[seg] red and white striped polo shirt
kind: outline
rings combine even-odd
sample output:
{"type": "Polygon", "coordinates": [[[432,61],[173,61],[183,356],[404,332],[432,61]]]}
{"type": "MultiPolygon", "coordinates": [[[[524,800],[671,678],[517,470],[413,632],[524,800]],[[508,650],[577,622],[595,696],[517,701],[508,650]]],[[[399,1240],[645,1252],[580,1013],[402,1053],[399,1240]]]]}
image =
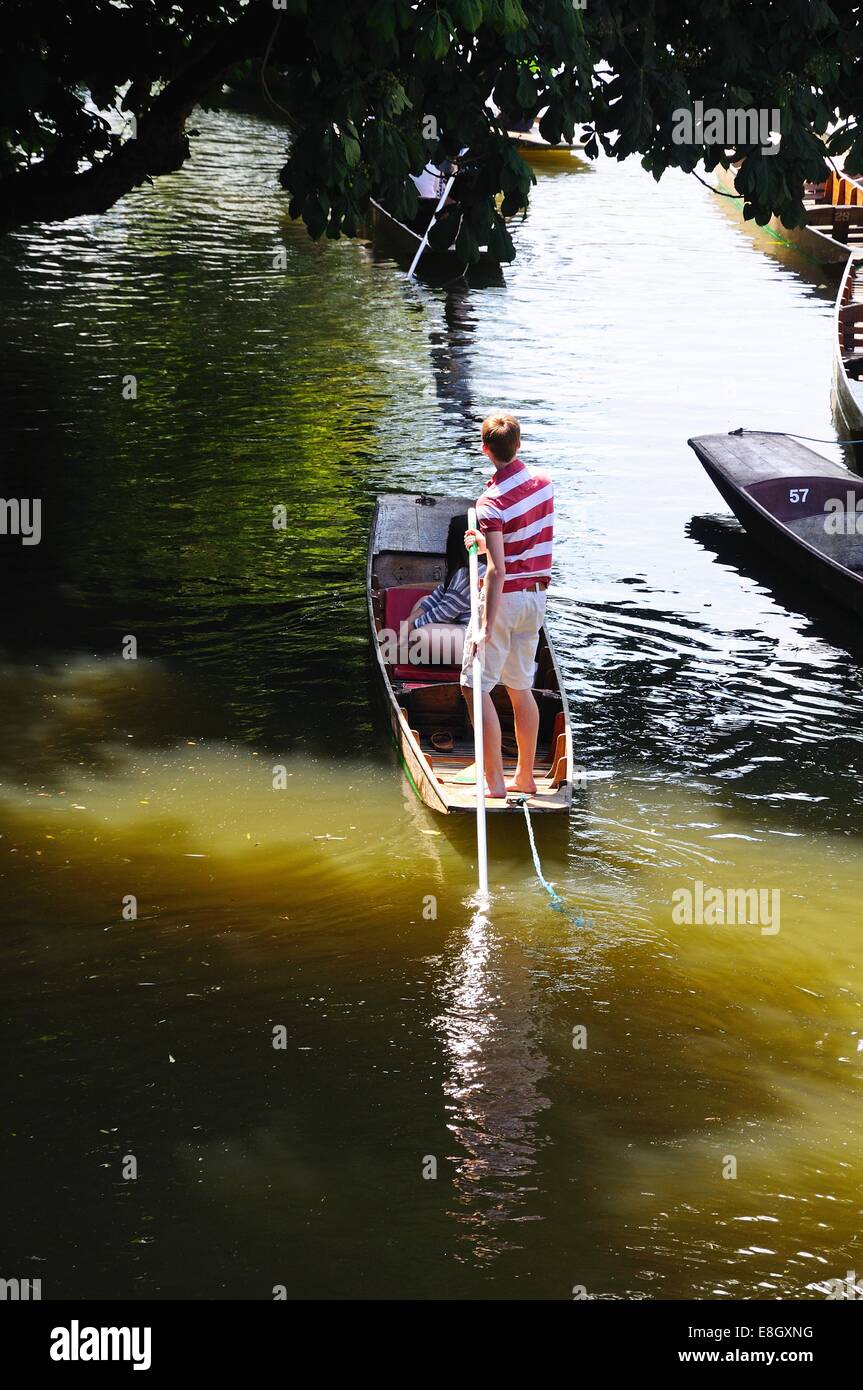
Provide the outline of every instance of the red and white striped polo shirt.
{"type": "Polygon", "coordinates": [[[502,592],[521,591],[537,581],[549,581],[551,573],[554,516],[554,491],[552,482],[547,475],[528,468],[517,458],[497,469],[477,503],[478,528],[484,532],[501,531],[503,535],[506,576],[502,592]]]}

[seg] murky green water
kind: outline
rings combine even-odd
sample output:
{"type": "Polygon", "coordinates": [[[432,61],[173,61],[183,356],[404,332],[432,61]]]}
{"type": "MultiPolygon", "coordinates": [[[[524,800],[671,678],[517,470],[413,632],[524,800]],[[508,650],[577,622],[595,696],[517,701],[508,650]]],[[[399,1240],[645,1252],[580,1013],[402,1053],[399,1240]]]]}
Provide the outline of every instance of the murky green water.
{"type": "Polygon", "coordinates": [[[860,648],[849,625],[774,578],[733,527],[685,442],[688,435],[742,425],[835,437],[830,411],[830,294],[806,263],[745,232],[730,209],[681,176],[656,187],[635,165],[543,174],[505,287],[468,293],[413,286],[358,245],[314,245],[285,219],[274,181],[283,136],[260,119],[209,115],[190,168],[102,217],[19,236],[2,249],[4,495],[43,497],[43,544],[3,540],[2,955],[7,1217],[0,1274],[43,1279],[43,1297],[269,1297],[280,1283],[292,1297],[569,1297],[575,1284],[597,1297],[820,1297],[815,1285],[861,1262],[861,1067],[860,648]],[[368,520],[380,489],[478,489],[477,422],[499,403],[522,416],[529,458],[554,470],[561,518],[552,624],[572,702],[578,763],[589,773],[566,836],[542,835],[545,869],[587,926],[551,911],[534,879],[521,825],[494,826],[490,920],[473,916],[471,828],[436,820],[415,802],[386,743],[370,677],[362,576],[368,520]],[[781,927],[674,925],[671,895],[695,884],[781,893],[781,927]],[[272,791],[273,766],[285,766],[287,790],[272,791]],[[276,505],[287,507],[288,530],[271,527],[276,505]],[[120,656],[128,634],[138,641],[138,661],[120,656]]]}

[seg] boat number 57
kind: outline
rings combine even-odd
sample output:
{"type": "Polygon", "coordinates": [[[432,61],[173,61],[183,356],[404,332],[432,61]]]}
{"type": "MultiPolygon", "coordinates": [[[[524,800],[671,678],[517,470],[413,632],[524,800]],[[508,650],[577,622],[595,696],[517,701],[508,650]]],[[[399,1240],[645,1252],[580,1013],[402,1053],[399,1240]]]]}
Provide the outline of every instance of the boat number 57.
{"type": "Polygon", "coordinates": [[[789,499],[790,503],[801,503],[806,501],[810,489],[808,487],[804,488],[791,488],[789,491],[789,499]]]}

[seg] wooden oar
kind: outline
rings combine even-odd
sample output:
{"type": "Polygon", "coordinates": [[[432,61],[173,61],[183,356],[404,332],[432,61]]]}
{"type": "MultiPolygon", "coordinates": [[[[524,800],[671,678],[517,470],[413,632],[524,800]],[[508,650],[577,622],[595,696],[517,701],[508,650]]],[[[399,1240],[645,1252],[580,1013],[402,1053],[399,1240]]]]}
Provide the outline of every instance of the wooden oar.
{"type": "MultiPolygon", "coordinates": [[[[429,236],[432,229],[449,196],[458,173],[457,167],[448,180],[418,248],[406,277],[413,278],[420,260],[428,244],[429,236]]],[[[468,151],[466,147],[460,151],[459,159],[468,151]]]]}
{"type": "MultiPolygon", "coordinates": [[[[473,699],[473,718],[476,772],[477,808],[477,851],[478,889],[481,899],[488,900],[488,886],[483,725],[482,684],[482,664],[478,647],[475,641],[472,665],[473,699]]],[[[471,601],[471,633],[476,634],[479,629],[479,601],[478,550],[475,542],[469,549],[469,574],[471,601]]],[[[469,508],[468,525],[471,530],[477,530],[476,508],[469,508]]]]}

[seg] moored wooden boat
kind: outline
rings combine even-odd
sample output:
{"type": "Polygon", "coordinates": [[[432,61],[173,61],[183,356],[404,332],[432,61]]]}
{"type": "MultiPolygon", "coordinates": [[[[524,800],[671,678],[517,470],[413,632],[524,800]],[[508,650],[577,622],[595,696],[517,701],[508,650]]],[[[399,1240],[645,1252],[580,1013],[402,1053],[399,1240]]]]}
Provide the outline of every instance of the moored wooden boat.
{"type": "MultiPolygon", "coordinates": [[[[788,228],[774,215],[766,225],[767,230],[825,265],[843,267],[851,250],[863,249],[863,182],[832,171],[823,184],[807,184],[803,199],[807,221],[804,227],[788,228]]],[[[734,165],[728,170],[717,164],[713,174],[720,188],[740,198],[735,182],[737,169],[734,165]]]]}
{"type": "Polygon", "coordinates": [[[693,438],[688,441],[710,477],[744,528],[774,557],[837,602],[859,614],[863,614],[863,479],[839,464],[835,464],[786,435],[744,432],[693,438]]]}
{"type": "Polygon", "coordinates": [[[840,285],[836,303],[834,341],[834,382],[835,402],[840,419],[852,438],[863,438],[863,256],[851,256],[848,260],[840,285]]]}
{"type": "MultiPolygon", "coordinates": [[[[368,610],[376,664],[394,740],[413,789],[430,808],[441,813],[464,813],[476,810],[476,786],[454,780],[474,762],[473,735],[459,681],[459,666],[421,666],[410,661],[405,619],[417,597],[444,579],[447,532],[451,518],[467,511],[473,501],[449,496],[393,494],[378,497],[371,530],[367,571],[368,610]],[[452,746],[440,751],[431,743],[434,734],[443,745],[452,737],[452,746]],[[397,638],[403,639],[401,651],[393,649],[397,638]]],[[[566,695],[547,629],[543,626],[538,643],[535,695],[540,711],[540,731],[534,775],[538,793],[527,801],[531,812],[565,812],[571,804],[573,761],[571,723],[566,695]]],[[[505,690],[501,686],[492,694],[501,719],[505,748],[513,727],[511,706],[505,690]]],[[[486,799],[489,813],[521,813],[503,799],[486,799]]],[[[506,775],[514,773],[515,759],[504,754],[506,775]]]]}
{"type": "MultiPolygon", "coordinates": [[[[371,199],[366,228],[369,238],[378,249],[391,257],[406,270],[410,267],[422,239],[421,234],[395,217],[375,199],[371,199]]],[[[443,249],[428,245],[424,251],[416,273],[425,278],[456,277],[469,270],[473,273],[501,278],[500,261],[486,248],[481,248],[479,260],[468,266],[453,245],[443,249]]]]}
{"type": "Polygon", "coordinates": [[[562,164],[580,154],[585,148],[585,140],[563,141],[553,144],[544,139],[539,130],[539,125],[537,121],[529,130],[508,130],[507,134],[513,142],[522,158],[531,163],[549,163],[562,164]]]}

